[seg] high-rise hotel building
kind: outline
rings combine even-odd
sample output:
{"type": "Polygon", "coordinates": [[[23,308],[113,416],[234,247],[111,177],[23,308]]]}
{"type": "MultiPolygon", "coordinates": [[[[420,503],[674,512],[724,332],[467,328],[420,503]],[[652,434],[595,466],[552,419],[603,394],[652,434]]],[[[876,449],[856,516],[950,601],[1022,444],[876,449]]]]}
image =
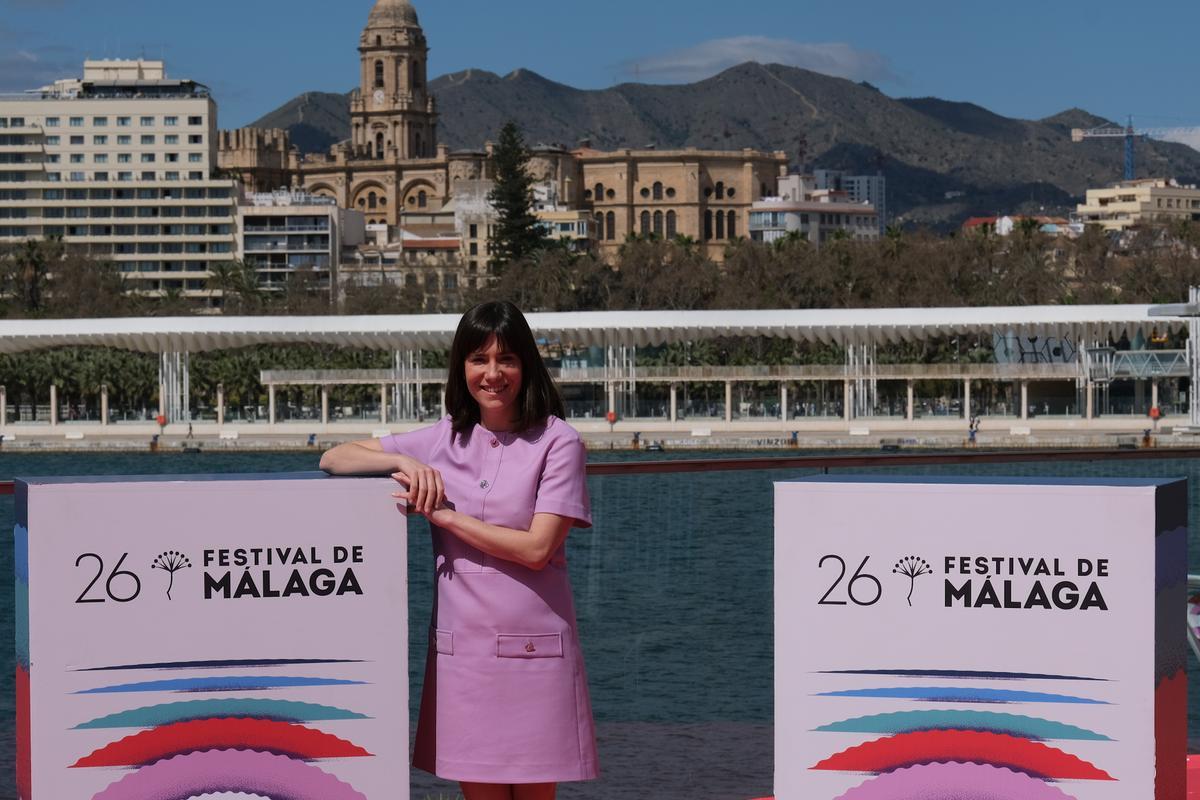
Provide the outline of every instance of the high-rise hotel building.
{"type": "Polygon", "coordinates": [[[210,265],[235,259],[238,183],[215,177],[217,138],[216,106],[206,87],[191,80],[167,80],[163,61],[85,61],[83,79],[69,79],[17,96],[0,96],[0,243],[59,236],[75,251],[98,260],[116,261],[134,290],[155,294],[174,290],[191,297],[207,297],[210,265]]]}

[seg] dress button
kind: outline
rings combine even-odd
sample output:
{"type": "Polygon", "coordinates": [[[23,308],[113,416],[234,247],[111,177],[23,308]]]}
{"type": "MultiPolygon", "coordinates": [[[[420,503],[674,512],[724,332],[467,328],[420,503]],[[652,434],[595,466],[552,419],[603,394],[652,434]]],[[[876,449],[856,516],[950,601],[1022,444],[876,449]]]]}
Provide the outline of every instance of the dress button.
{"type": "Polygon", "coordinates": [[[498,439],[493,438],[490,443],[493,448],[499,446],[499,442],[498,439]]]}
{"type": "Polygon", "coordinates": [[[479,485],[481,489],[485,489],[489,487],[489,482],[486,480],[481,480],[479,485]]]}

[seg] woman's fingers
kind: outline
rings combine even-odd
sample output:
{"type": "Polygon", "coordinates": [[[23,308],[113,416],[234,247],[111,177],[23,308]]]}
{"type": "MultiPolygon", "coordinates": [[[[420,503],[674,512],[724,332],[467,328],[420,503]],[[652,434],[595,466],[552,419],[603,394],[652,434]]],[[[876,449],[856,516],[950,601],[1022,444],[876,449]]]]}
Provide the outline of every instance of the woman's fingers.
{"type": "Polygon", "coordinates": [[[444,484],[439,471],[434,471],[436,490],[436,495],[435,510],[443,506],[445,501],[445,495],[444,484]]]}

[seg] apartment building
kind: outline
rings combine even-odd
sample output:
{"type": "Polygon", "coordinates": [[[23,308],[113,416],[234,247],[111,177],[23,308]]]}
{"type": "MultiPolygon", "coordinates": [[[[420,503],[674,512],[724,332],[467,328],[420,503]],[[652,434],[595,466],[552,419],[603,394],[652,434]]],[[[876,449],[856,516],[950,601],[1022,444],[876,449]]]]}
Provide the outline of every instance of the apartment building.
{"type": "Polygon", "coordinates": [[[313,286],[333,292],[337,284],[337,267],[343,248],[352,248],[363,244],[365,239],[365,216],[359,211],[339,208],[332,199],[284,189],[273,192],[248,194],[237,210],[238,257],[256,270],[260,287],[269,290],[282,290],[292,275],[306,271],[312,274],[313,286]]]}
{"type": "Polygon", "coordinates": [[[24,94],[0,96],[0,242],[60,236],[71,249],[89,257],[118,262],[132,289],[154,295],[174,291],[190,297],[210,297],[207,279],[211,265],[235,256],[238,183],[215,178],[217,108],[206,87],[193,81],[168,79],[163,61],[86,60],[82,78],[62,80],[24,94]]]}
{"type": "Polygon", "coordinates": [[[749,215],[750,238],[755,241],[770,243],[794,233],[818,246],[836,236],[865,241],[879,238],[878,214],[872,205],[851,201],[847,192],[815,188],[817,182],[813,176],[792,174],[778,180],[778,196],[762,198],[752,205],[749,215]]]}
{"type": "Polygon", "coordinates": [[[1074,221],[1084,224],[1098,224],[1108,231],[1120,231],[1147,222],[1190,221],[1200,221],[1200,189],[1193,185],[1183,185],[1172,179],[1150,178],[1116,183],[1104,188],[1087,190],[1084,203],[1077,206],[1074,221]]]}
{"type": "Polygon", "coordinates": [[[885,232],[887,223],[886,178],[882,174],[870,175],[852,175],[840,170],[827,170],[819,169],[813,171],[817,190],[844,191],[851,203],[870,204],[876,211],[878,228],[881,235],[885,232]]]}

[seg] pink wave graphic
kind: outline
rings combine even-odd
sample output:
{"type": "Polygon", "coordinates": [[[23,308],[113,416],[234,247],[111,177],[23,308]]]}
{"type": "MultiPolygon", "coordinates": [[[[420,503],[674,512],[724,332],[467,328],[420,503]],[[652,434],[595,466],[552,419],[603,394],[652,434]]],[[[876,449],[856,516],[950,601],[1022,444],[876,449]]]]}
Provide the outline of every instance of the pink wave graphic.
{"type": "Polygon", "coordinates": [[[173,757],[142,768],[122,778],[94,796],[91,800],[177,800],[207,793],[235,792],[263,795],[276,800],[367,800],[366,796],[336,777],[314,766],[280,755],[249,750],[212,750],[173,757]]]}
{"type": "Polygon", "coordinates": [[[958,800],[1076,800],[1059,789],[1028,775],[1002,767],[971,763],[944,762],[920,765],[899,769],[870,780],[839,796],[836,800],[930,800],[934,798],[954,798],[958,800]]]}

